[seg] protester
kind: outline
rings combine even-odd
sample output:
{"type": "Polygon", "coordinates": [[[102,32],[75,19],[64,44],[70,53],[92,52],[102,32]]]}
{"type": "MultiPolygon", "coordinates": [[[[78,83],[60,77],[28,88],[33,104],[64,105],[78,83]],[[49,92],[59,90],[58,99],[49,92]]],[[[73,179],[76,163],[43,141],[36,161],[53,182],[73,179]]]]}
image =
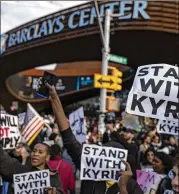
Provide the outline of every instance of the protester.
{"type": "Polygon", "coordinates": [[[49,140],[55,141],[54,142],[54,143],[60,145],[58,146],[63,147],[63,143],[61,138],[59,134],[60,133],[53,133],[49,136],[49,140]]]}
{"type": "Polygon", "coordinates": [[[163,194],[167,193],[171,194],[169,193],[175,194],[179,194],[179,156],[176,156],[173,162],[173,168],[168,175],[168,176],[161,180],[160,184],[159,182],[159,187],[156,193],[157,194],[163,194]],[[167,191],[169,192],[166,192],[167,191]]]}
{"type": "Polygon", "coordinates": [[[73,169],[71,165],[62,159],[62,150],[59,145],[55,144],[51,146],[51,159],[48,163],[51,169],[57,171],[61,180],[64,192],[64,194],[68,194],[68,190],[69,192],[69,194],[75,194],[75,178],[73,173],[73,169]]]}
{"type": "Polygon", "coordinates": [[[31,161],[30,156],[30,149],[28,145],[26,143],[20,142],[17,146],[15,150],[15,152],[14,152],[12,157],[17,159],[22,165],[26,165],[30,166],[31,161]]]}
{"type": "Polygon", "coordinates": [[[173,166],[173,175],[171,185],[172,183],[172,190],[176,193],[174,194],[179,194],[179,156],[177,156],[174,161],[173,166]]]}
{"type": "Polygon", "coordinates": [[[157,133],[153,136],[152,141],[152,146],[154,149],[156,151],[160,149],[162,145],[162,142],[159,134],[157,133]]]}
{"type": "Polygon", "coordinates": [[[174,137],[175,136],[171,136],[168,138],[168,142],[167,147],[169,148],[169,152],[170,156],[172,156],[174,158],[176,154],[177,146],[176,141],[174,137]]]}
{"type": "Polygon", "coordinates": [[[141,165],[141,169],[147,171],[153,171],[153,164],[155,153],[153,149],[154,148],[148,148],[145,153],[143,157],[143,159],[141,165]]]}
{"type": "Polygon", "coordinates": [[[156,152],[155,155],[153,162],[153,166],[154,172],[157,172],[158,174],[167,175],[172,168],[172,160],[170,156],[162,152],[156,152]]]}
{"type": "MultiPolygon", "coordinates": [[[[82,148],[81,144],[77,141],[69,127],[69,123],[67,122],[65,114],[63,110],[62,106],[55,89],[54,87],[48,84],[45,85],[49,88],[50,93],[50,97],[52,105],[61,133],[64,145],[67,148],[68,152],[72,158],[78,169],[80,169],[81,159],[82,148]]],[[[81,194],[104,194],[104,193],[108,194],[108,193],[112,194],[116,194],[119,190],[118,186],[115,184],[113,185],[109,188],[106,187],[106,183],[103,181],[97,181],[99,182],[91,181],[82,181],[81,190],[81,194]]],[[[123,184],[119,185],[121,186],[120,190],[125,191],[120,193],[125,194],[125,192],[129,194],[141,194],[143,193],[140,188],[138,184],[131,177],[124,186],[123,184]],[[127,188],[127,192],[126,189],[126,187],[127,188]],[[126,186],[127,183],[127,187],[126,186]]]]}
{"type": "MultiPolygon", "coordinates": [[[[50,179],[51,185],[53,192],[53,194],[63,194],[61,183],[56,172],[52,172],[47,165],[47,163],[50,158],[50,149],[48,145],[41,143],[35,145],[31,153],[31,167],[20,164],[17,160],[12,158],[3,150],[1,146],[0,147],[0,174],[3,178],[3,180],[6,180],[10,182],[13,182],[13,175],[16,174],[25,173],[39,170],[48,169],[50,170],[50,179]]],[[[52,193],[51,192],[51,189],[49,189],[48,192],[48,194],[52,193]]]]}
{"type": "Polygon", "coordinates": [[[140,151],[144,154],[146,150],[150,147],[151,139],[150,137],[146,135],[144,138],[143,142],[144,143],[140,145],[140,151]]]}
{"type": "MultiPolygon", "coordinates": [[[[14,158],[18,160],[22,165],[25,165],[30,167],[31,165],[30,153],[30,149],[26,143],[20,142],[17,146],[15,150],[11,153],[8,154],[10,155],[14,158]]],[[[13,188],[12,183],[6,182],[4,180],[2,188],[2,194],[9,194],[13,193],[13,188]]]]}
{"type": "Polygon", "coordinates": [[[122,145],[123,144],[125,148],[126,149],[128,150],[128,154],[133,156],[136,160],[136,165],[138,162],[138,149],[139,149],[135,141],[134,140],[134,135],[135,131],[131,129],[127,129],[126,128],[122,129],[124,130],[124,138],[126,142],[123,141],[122,145]]]}

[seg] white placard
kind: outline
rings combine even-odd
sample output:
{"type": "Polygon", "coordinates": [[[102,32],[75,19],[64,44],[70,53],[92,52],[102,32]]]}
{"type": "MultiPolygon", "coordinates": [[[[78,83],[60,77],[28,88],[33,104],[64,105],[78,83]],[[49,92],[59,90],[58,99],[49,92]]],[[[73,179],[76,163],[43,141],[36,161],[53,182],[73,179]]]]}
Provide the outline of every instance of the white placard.
{"type": "Polygon", "coordinates": [[[18,122],[18,118],[19,117],[6,114],[1,114],[0,117],[0,144],[2,145],[3,149],[12,149],[16,148],[17,144],[21,141],[21,135],[19,131],[18,122]]]}
{"type": "Polygon", "coordinates": [[[69,115],[70,126],[76,138],[80,143],[84,143],[86,140],[86,130],[84,116],[84,112],[83,107],[82,107],[78,109],[69,115]]]}
{"type": "Polygon", "coordinates": [[[112,180],[116,182],[118,181],[119,177],[120,169],[125,170],[125,166],[122,160],[126,161],[127,157],[128,151],[124,149],[120,149],[109,147],[105,147],[93,145],[89,145],[85,144],[83,147],[81,160],[81,164],[80,179],[83,180],[90,180],[99,181],[112,180]]]}
{"type": "Polygon", "coordinates": [[[157,125],[157,132],[159,133],[172,135],[177,136],[179,136],[179,123],[174,121],[168,121],[164,120],[164,121],[159,120],[158,124],[157,125]]]}
{"type": "Polygon", "coordinates": [[[165,175],[161,175],[154,172],[147,172],[139,170],[137,170],[137,182],[141,188],[143,190],[144,194],[151,194],[156,193],[158,188],[159,184],[164,177],[165,179],[165,175]]]}
{"type": "Polygon", "coordinates": [[[179,68],[177,67],[165,64],[154,64],[152,65],[148,65],[139,67],[136,74],[132,88],[128,96],[126,111],[131,114],[154,118],[161,120],[175,120],[175,121],[179,119],[179,81],[178,83],[179,75],[179,68]]]}
{"type": "Polygon", "coordinates": [[[15,194],[21,194],[26,193],[31,194],[35,193],[39,194],[44,193],[44,188],[49,187],[50,187],[50,175],[49,170],[44,170],[40,171],[37,171],[28,173],[18,174],[14,175],[13,178],[14,182],[14,186],[15,194]]]}

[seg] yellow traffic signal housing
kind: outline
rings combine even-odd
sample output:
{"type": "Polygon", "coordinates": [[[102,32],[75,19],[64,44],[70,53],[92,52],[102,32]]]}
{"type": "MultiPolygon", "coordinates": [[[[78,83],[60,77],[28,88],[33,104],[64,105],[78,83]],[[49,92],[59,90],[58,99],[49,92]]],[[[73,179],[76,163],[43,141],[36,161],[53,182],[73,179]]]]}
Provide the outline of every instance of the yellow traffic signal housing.
{"type": "Polygon", "coordinates": [[[119,112],[120,110],[120,99],[118,98],[116,98],[112,96],[107,96],[107,100],[106,98],[107,101],[106,105],[108,106],[106,108],[108,112],[119,112]]]}
{"type": "Polygon", "coordinates": [[[113,75],[116,79],[116,85],[115,90],[117,91],[121,91],[122,89],[122,84],[121,86],[122,82],[122,79],[123,73],[116,68],[113,68],[112,71],[112,77],[113,75]]]}

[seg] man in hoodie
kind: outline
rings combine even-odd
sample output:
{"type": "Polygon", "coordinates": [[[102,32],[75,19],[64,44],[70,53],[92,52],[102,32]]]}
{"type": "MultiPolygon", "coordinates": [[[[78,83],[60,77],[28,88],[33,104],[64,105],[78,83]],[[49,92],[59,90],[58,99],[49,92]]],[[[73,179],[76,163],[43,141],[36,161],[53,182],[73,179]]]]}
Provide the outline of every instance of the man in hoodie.
{"type": "MultiPolygon", "coordinates": [[[[52,107],[56,117],[62,137],[64,145],[66,148],[70,156],[72,157],[73,161],[78,169],[80,169],[81,159],[82,149],[82,145],[77,141],[70,128],[65,115],[61,102],[58,96],[54,87],[49,85],[50,84],[46,84],[49,90],[51,103],[52,103],[52,107]]],[[[143,193],[140,188],[136,181],[134,179],[130,178],[128,182],[127,180],[127,185],[123,184],[120,184],[120,189],[117,184],[108,184],[107,182],[103,181],[82,181],[81,188],[81,194],[118,194],[120,190],[121,194],[143,194],[143,193]]]]}

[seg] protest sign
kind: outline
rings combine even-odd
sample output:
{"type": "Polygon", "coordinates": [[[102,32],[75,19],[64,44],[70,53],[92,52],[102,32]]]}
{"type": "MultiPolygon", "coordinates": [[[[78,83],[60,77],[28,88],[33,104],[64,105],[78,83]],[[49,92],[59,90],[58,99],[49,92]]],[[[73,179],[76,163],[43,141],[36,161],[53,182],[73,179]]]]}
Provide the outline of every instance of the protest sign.
{"type": "Polygon", "coordinates": [[[123,119],[121,123],[123,124],[123,126],[129,129],[136,129],[140,128],[140,125],[138,116],[133,115],[125,113],[127,114],[123,115],[123,119]]]}
{"type": "Polygon", "coordinates": [[[158,124],[157,125],[157,132],[159,133],[173,135],[178,136],[179,134],[179,123],[174,121],[169,121],[163,120],[165,121],[159,120],[158,124]]]}
{"type": "Polygon", "coordinates": [[[13,176],[14,184],[14,190],[15,190],[14,194],[35,194],[33,193],[40,194],[44,194],[44,188],[49,187],[50,187],[50,175],[49,170],[43,170],[39,171],[31,172],[29,173],[17,174],[13,176]]]}
{"type": "Polygon", "coordinates": [[[122,161],[122,160],[126,161],[127,157],[128,151],[124,149],[120,149],[109,147],[105,147],[93,145],[89,145],[85,144],[83,147],[82,153],[81,164],[80,179],[83,180],[90,180],[99,181],[108,180],[112,180],[116,182],[118,181],[119,177],[120,169],[125,170],[125,166],[122,161]]]}
{"type": "Polygon", "coordinates": [[[147,172],[139,170],[137,170],[137,182],[141,188],[143,190],[144,194],[153,194],[153,193],[155,194],[158,188],[158,186],[160,182],[165,176],[166,175],[160,175],[154,172],[147,172]]]}
{"type": "Polygon", "coordinates": [[[84,112],[83,107],[82,107],[78,109],[69,115],[70,126],[77,140],[81,143],[85,142],[86,138],[86,130],[84,116],[84,112]]]}
{"type": "Polygon", "coordinates": [[[139,67],[136,74],[132,88],[128,96],[126,111],[131,114],[142,116],[164,120],[178,120],[179,116],[179,81],[178,83],[179,75],[179,68],[177,67],[165,64],[155,64],[149,65],[139,67]]]}
{"type": "Polygon", "coordinates": [[[18,124],[18,118],[19,117],[6,114],[1,114],[0,117],[0,143],[4,150],[5,149],[14,149],[21,140],[21,135],[19,131],[18,124]]]}

